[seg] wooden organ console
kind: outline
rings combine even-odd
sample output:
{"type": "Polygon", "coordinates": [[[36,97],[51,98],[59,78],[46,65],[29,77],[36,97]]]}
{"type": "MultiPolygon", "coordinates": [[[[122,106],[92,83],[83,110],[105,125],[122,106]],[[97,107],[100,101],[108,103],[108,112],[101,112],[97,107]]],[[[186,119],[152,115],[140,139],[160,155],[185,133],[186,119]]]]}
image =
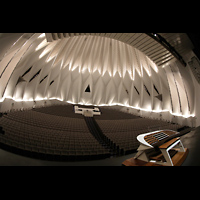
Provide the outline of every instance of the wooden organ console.
{"type": "Polygon", "coordinates": [[[151,132],[142,134],[141,134],[137,136],[137,139],[140,143],[140,147],[136,150],[138,151],[134,158],[131,158],[123,162],[122,165],[129,166],[179,166],[182,164],[186,157],[188,153],[188,149],[184,147],[179,137],[180,133],[172,130],[159,130],[151,132]]]}

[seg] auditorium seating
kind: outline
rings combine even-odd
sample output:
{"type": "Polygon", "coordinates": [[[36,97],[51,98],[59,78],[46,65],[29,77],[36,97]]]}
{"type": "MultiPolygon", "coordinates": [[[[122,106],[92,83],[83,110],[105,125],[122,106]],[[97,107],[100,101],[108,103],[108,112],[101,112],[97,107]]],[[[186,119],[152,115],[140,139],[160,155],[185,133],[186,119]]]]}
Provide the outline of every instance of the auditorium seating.
{"type": "Polygon", "coordinates": [[[155,120],[144,118],[122,119],[118,120],[111,120],[105,119],[107,120],[101,120],[96,117],[96,121],[104,134],[109,138],[117,145],[120,147],[118,148],[124,149],[125,154],[129,153],[133,151],[138,148],[139,143],[136,138],[139,134],[148,132],[161,129],[165,129],[176,130],[180,128],[181,126],[177,124],[173,124],[158,120],[155,120]]]}
{"type": "Polygon", "coordinates": [[[41,113],[43,113],[53,115],[67,117],[74,118],[78,118],[83,119],[82,115],[78,115],[74,113],[74,109],[72,105],[68,104],[70,105],[56,105],[45,107],[36,108],[33,110],[41,113]]]}
{"type": "Polygon", "coordinates": [[[77,118],[73,118],[69,117],[65,117],[54,115],[47,114],[40,112],[36,112],[33,110],[26,110],[24,111],[16,112],[12,112],[7,115],[6,117],[11,120],[15,120],[16,121],[34,126],[34,125],[40,127],[48,128],[52,128],[56,130],[70,130],[75,131],[88,132],[88,130],[83,118],[82,116],[82,119],[78,119],[79,115],[77,115],[77,118]]]}
{"type": "MultiPolygon", "coordinates": [[[[0,134],[0,147],[10,151],[28,156],[50,160],[83,160],[107,158],[111,156],[111,151],[100,143],[90,131],[83,116],[74,113],[72,105],[54,105],[54,106],[38,108],[28,110],[11,112],[3,115],[0,119],[0,127],[4,129],[4,134],[0,134]]],[[[125,154],[130,153],[137,149],[139,144],[136,138],[139,134],[159,129],[167,129],[176,130],[182,126],[157,120],[143,118],[108,108],[100,108],[102,115],[93,117],[96,122],[110,145],[117,147],[121,150],[122,149],[125,154]]]]}
{"type": "Polygon", "coordinates": [[[134,119],[139,118],[141,117],[137,116],[127,113],[117,110],[115,110],[120,107],[118,106],[114,106],[117,108],[115,109],[111,108],[110,108],[107,106],[103,106],[98,108],[100,109],[100,110],[102,114],[99,116],[95,116],[95,119],[106,120],[112,120],[127,119],[134,119]]]}
{"type": "Polygon", "coordinates": [[[13,112],[3,116],[0,120],[0,126],[3,126],[4,130],[6,133],[4,136],[0,135],[0,143],[4,144],[19,152],[21,150],[28,155],[35,156],[39,158],[62,160],[76,160],[102,158],[109,157],[109,151],[102,146],[98,142],[91,134],[88,129],[84,119],[56,116],[42,113],[31,110],[27,110],[25,111],[13,112]]]}

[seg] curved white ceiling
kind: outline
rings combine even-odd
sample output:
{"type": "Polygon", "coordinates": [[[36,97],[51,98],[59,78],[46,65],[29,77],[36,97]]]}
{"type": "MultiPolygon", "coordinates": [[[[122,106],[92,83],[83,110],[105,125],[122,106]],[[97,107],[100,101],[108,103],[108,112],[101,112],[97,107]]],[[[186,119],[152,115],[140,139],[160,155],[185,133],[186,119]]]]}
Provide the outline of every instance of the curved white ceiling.
{"type": "MultiPolygon", "coordinates": [[[[174,112],[172,103],[169,82],[169,78],[165,69],[158,67],[149,57],[133,46],[112,38],[95,35],[80,35],[73,37],[64,38],[51,42],[47,42],[44,34],[31,34],[23,34],[6,52],[0,59],[0,102],[7,98],[11,98],[17,101],[36,101],[44,99],[57,99],[73,103],[100,105],[113,105],[115,104],[129,106],[150,111],[160,112],[164,110],[174,112]],[[162,99],[154,97],[162,95],[162,99]],[[86,90],[89,85],[89,92],[86,90]]],[[[176,113],[189,115],[190,111],[187,106],[186,111],[176,109],[176,113]]],[[[184,95],[184,99],[188,98],[184,95]]]]}
{"type": "Polygon", "coordinates": [[[121,41],[122,42],[130,45],[139,50],[149,57],[156,65],[161,66],[175,60],[176,57],[185,67],[186,63],[182,57],[185,53],[193,49],[193,45],[188,37],[186,33],[130,33],[45,33],[47,40],[47,41],[52,42],[52,41],[71,37],[84,35],[89,36],[89,35],[110,38],[121,41]]]}

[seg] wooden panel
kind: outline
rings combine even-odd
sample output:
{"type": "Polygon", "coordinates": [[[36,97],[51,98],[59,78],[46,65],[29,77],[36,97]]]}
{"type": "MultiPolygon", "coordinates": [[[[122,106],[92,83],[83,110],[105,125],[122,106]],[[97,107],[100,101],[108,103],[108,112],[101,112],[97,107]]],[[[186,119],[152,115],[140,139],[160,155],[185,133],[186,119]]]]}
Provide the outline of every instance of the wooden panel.
{"type": "Polygon", "coordinates": [[[125,160],[122,164],[122,165],[127,166],[161,166],[163,165],[159,165],[151,162],[147,162],[137,159],[132,158],[125,160]]]}
{"type": "MultiPolygon", "coordinates": [[[[150,162],[146,162],[138,159],[131,158],[126,160],[121,164],[124,166],[165,166],[163,165],[150,162]]],[[[172,161],[174,166],[181,166],[182,162],[183,163],[187,156],[189,152],[188,148],[185,148],[185,152],[178,152],[172,157],[172,161]]]]}
{"type": "Polygon", "coordinates": [[[171,145],[180,139],[179,136],[178,138],[174,138],[171,140],[165,143],[158,147],[161,149],[166,149],[171,145]]]}
{"type": "Polygon", "coordinates": [[[183,163],[187,156],[189,152],[188,148],[184,148],[185,150],[185,152],[179,152],[175,154],[172,158],[172,162],[174,166],[179,166],[183,163]]]}

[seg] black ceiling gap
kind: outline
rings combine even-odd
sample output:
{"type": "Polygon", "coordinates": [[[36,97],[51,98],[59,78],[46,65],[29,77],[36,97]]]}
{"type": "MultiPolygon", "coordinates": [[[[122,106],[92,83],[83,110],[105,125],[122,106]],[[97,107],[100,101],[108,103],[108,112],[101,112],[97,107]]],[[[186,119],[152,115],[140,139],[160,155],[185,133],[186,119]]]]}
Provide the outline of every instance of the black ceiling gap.
{"type": "Polygon", "coordinates": [[[89,84],[85,90],[85,92],[90,92],[90,86],[89,84]]]}

